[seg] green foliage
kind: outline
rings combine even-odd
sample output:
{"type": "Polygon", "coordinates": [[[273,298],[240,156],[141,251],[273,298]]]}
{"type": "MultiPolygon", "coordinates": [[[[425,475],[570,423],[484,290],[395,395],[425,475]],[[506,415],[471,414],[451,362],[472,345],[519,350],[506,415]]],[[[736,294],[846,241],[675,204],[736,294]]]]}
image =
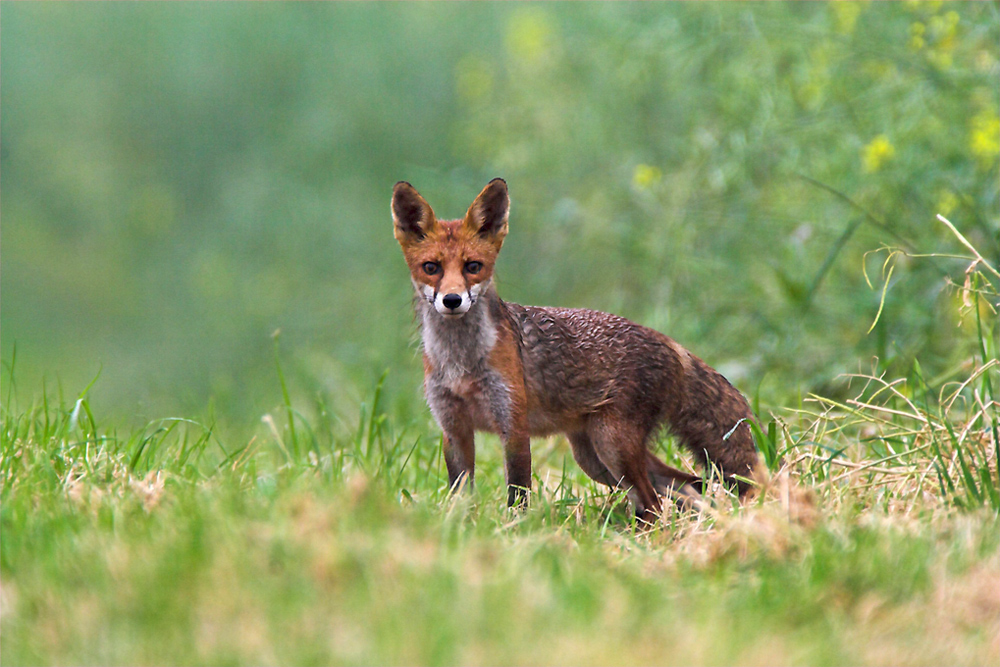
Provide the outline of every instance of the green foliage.
{"type": "Polygon", "coordinates": [[[384,388],[386,405],[408,417],[420,414],[407,274],[388,229],[390,185],[402,178],[415,183],[442,216],[459,216],[488,178],[502,174],[512,186],[512,230],[499,264],[500,291],[512,301],[611,310],[665,331],[723,370],[743,389],[762,384],[765,404],[780,404],[801,390],[843,395],[846,387],[832,379],[877,354],[880,368],[903,375],[918,356],[931,375],[946,371],[968,352],[947,322],[953,307],[944,278],[960,283],[964,265],[950,258],[898,263],[885,301],[861,279],[867,251],[884,244],[917,254],[958,247],[932,215],[947,215],[995,265],[1000,256],[998,198],[1000,24],[995,3],[735,3],[210,5],[192,4],[7,5],[3,6],[1,173],[4,234],[3,359],[19,343],[21,387],[32,396],[47,376],[80,386],[104,368],[90,399],[130,424],[171,412],[190,414],[213,400],[219,428],[240,428],[279,401],[268,336],[280,327],[292,400],[332,397],[348,413],[384,367],[395,369],[384,388]]]}
{"type": "Polygon", "coordinates": [[[755,443],[759,451],[763,457],[766,465],[769,470],[774,471],[780,467],[782,460],[779,451],[777,432],[777,422],[772,418],[767,425],[767,432],[765,433],[758,424],[750,421],[750,426],[755,443]]]}

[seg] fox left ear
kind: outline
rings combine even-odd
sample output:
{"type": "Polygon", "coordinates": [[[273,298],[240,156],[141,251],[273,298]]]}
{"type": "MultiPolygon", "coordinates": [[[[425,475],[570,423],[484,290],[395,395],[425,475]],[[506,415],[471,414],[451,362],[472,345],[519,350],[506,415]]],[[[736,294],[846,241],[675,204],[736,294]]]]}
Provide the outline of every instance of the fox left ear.
{"type": "Polygon", "coordinates": [[[508,231],[508,221],[510,204],[506,182],[500,178],[494,178],[480,193],[469,208],[465,218],[465,224],[472,227],[479,235],[496,241],[501,244],[508,231]]]}
{"type": "Polygon", "coordinates": [[[411,184],[401,180],[394,186],[391,207],[394,224],[394,236],[400,244],[409,243],[421,240],[436,223],[433,211],[429,205],[411,184]]]}

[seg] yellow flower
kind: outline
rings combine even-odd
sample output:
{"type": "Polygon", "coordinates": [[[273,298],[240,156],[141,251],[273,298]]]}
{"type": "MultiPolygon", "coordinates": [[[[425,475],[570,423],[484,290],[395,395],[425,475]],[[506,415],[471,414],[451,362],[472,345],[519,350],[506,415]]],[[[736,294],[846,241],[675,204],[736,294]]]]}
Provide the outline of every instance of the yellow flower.
{"type": "Polygon", "coordinates": [[[633,172],[632,179],[632,183],[635,188],[642,190],[648,189],[660,181],[662,177],[662,172],[658,167],[645,164],[637,164],[633,172]]]}
{"type": "Polygon", "coordinates": [[[884,135],[878,135],[862,149],[862,162],[863,168],[866,173],[873,173],[879,171],[887,161],[891,160],[894,156],[895,150],[888,138],[884,135]]]}
{"type": "Polygon", "coordinates": [[[860,2],[844,2],[833,2],[828,5],[833,12],[837,31],[842,34],[851,34],[854,30],[858,18],[862,9],[860,2]]]}
{"type": "Polygon", "coordinates": [[[550,49],[553,35],[553,29],[548,14],[544,11],[534,7],[521,9],[512,15],[505,36],[505,45],[509,55],[513,59],[528,63],[533,63],[541,60],[550,49]]]}
{"type": "Polygon", "coordinates": [[[1000,118],[995,109],[985,109],[970,119],[969,144],[970,151],[977,160],[981,169],[985,170],[989,169],[1000,154],[1000,118]]]}

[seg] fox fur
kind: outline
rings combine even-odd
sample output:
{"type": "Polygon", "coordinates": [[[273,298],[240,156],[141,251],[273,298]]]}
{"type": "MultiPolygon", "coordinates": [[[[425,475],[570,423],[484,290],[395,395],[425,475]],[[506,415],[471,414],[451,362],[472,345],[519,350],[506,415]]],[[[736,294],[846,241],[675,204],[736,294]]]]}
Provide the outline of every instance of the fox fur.
{"type": "Polygon", "coordinates": [[[702,479],[666,465],[647,448],[655,431],[666,425],[702,465],[711,463],[744,494],[760,465],[748,422],[754,418],[745,399],[724,377],[671,338],[618,316],[592,310],[526,306],[502,301],[493,283],[495,263],[507,232],[510,203],[505,180],[493,179],[474,200],[463,219],[438,220],[430,206],[407,181],[394,186],[391,207],[395,235],[410,269],[423,345],[424,387],[428,406],[443,432],[444,456],[452,489],[473,482],[475,469],[475,431],[497,432],[503,442],[509,506],[524,504],[531,487],[530,437],[562,433],[568,438],[575,460],[589,477],[610,487],[626,489],[638,518],[651,524],[661,511],[660,494],[676,500],[699,495],[702,479]]]}

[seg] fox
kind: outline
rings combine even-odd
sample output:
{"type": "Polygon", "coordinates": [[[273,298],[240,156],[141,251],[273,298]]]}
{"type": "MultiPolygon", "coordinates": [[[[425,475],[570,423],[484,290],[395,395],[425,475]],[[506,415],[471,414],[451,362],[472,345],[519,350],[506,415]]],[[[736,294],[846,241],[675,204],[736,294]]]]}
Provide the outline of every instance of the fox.
{"type": "Polygon", "coordinates": [[[718,372],[667,335],[615,315],[594,310],[520,305],[500,299],[494,281],[497,258],[508,232],[510,200],[506,181],[495,177],[476,197],[462,219],[439,220],[426,200],[405,180],[395,184],[390,202],[395,234],[410,272],[421,338],[426,402],[442,433],[443,455],[452,492],[475,483],[475,432],[497,433],[502,441],[508,507],[525,507],[531,488],[531,437],[565,434],[577,465],[593,480],[610,488],[624,490],[638,520],[652,525],[662,513],[661,496],[678,502],[703,496],[703,478],[671,467],[651,452],[650,441],[661,428],[668,428],[702,466],[714,466],[742,498],[761,476],[761,463],[749,426],[754,417],[745,397],[718,372]]]}

